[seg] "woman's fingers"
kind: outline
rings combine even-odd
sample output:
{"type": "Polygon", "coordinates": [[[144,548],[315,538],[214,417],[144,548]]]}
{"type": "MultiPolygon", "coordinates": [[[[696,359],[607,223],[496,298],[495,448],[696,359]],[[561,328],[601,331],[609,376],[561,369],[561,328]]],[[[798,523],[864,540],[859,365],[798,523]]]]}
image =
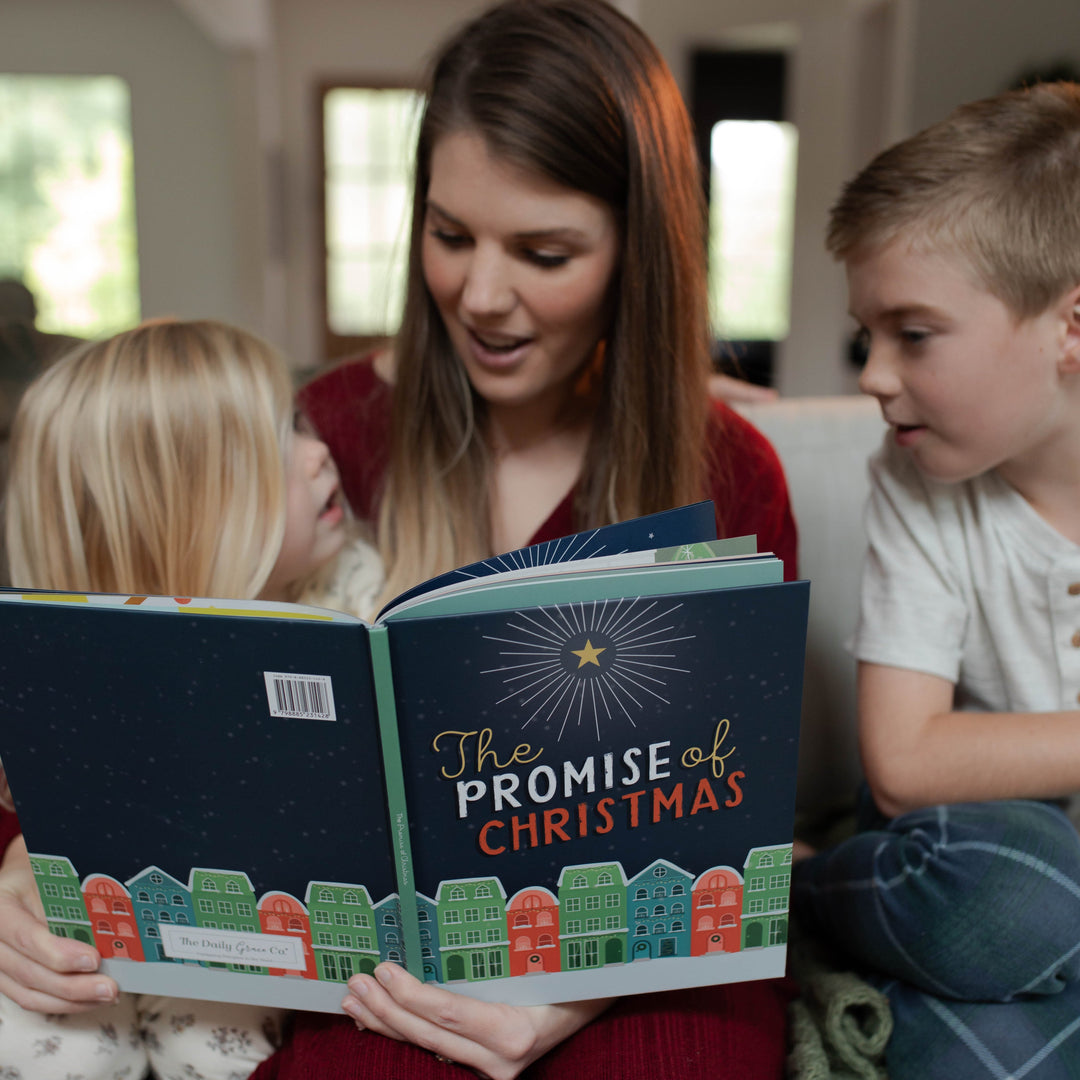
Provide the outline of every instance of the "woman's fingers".
{"type": "Polygon", "coordinates": [[[62,1013],[83,1011],[117,999],[117,987],[113,979],[93,974],[101,961],[93,946],[70,939],[59,938],[49,932],[21,836],[10,844],[0,869],[0,991],[24,1008],[36,1011],[62,1013]]]}

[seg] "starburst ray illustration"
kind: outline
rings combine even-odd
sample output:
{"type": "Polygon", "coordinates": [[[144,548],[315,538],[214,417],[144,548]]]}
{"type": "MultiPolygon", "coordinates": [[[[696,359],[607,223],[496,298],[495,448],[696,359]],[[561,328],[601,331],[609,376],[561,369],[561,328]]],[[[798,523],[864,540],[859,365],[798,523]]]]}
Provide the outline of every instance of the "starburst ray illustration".
{"type": "Polygon", "coordinates": [[[496,646],[501,663],[483,669],[482,674],[498,677],[504,691],[495,704],[500,707],[512,702],[523,712],[522,729],[533,725],[552,726],[560,739],[568,727],[589,725],[600,740],[602,725],[619,719],[635,727],[649,700],[670,704],[666,689],[673,679],[689,675],[691,671],[678,665],[680,645],[696,636],[682,632],[678,613],[683,604],[651,598],[621,598],[617,600],[585,601],[515,612],[506,619],[504,635],[484,635],[496,646]]]}

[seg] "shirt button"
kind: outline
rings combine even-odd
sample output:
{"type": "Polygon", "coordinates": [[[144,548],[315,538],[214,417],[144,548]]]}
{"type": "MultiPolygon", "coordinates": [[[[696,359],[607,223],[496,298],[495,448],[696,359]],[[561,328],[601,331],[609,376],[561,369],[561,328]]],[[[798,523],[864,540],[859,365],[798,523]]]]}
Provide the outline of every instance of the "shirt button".
{"type": "Polygon", "coordinates": [[[1073,596],[1080,595],[1080,582],[1074,582],[1068,586],[1068,594],[1073,596]]]}

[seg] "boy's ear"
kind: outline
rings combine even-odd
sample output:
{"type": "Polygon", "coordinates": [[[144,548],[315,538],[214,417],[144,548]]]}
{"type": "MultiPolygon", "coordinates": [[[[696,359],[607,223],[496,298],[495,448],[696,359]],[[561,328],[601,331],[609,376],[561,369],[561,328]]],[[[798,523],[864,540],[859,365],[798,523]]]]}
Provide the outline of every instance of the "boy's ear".
{"type": "Polygon", "coordinates": [[[1063,347],[1060,367],[1063,373],[1080,373],[1080,283],[1062,296],[1060,309],[1063,323],[1063,347]]]}

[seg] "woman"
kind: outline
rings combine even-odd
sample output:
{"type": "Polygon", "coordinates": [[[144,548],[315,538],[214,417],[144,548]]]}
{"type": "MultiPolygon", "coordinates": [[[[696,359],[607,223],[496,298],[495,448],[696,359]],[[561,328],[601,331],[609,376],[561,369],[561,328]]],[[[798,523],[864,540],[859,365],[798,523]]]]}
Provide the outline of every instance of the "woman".
{"type": "MultiPolygon", "coordinates": [[[[674,81],[656,50],[634,25],[599,0],[508,0],[464,27],[439,53],[418,142],[406,310],[393,352],[345,364],[307,385],[299,399],[339,464],[346,493],[359,516],[378,519],[391,595],[439,571],[529,543],[709,496],[716,502],[720,535],[757,532],[761,546],[779,553],[794,577],[795,532],[780,467],[765,439],[723,406],[710,406],[706,387],[709,368],[701,183],[687,116],[674,81]]],[[[474,1002],[416,982],[398,968],[383,964],[377,975],[355,977],[346,1009],[363,1028],[418,1044],[493,1076],[513,1076],[561,1042],[529,1075],[681,1075],[715,1067],[712,1052],[757,1010],[777,1073],[783,1048],[781,991],[759,985],[681,995],[655,995],[622,1004],[569,1042],[562,1041],[600,1013],[605,1002],[518,1010],[474,1002]],[[637,1059],[614,1064],[613,1047],[626,1045],[629,1030],[637,1059]]],[[[314,1061],[333,1059],[326,1040],[340,1040],[337,1056],[352,1056],[355,1037],[326,1020],[300,1017],[291,1047],[256,1076],[315,1076],[314,1061]]],[[[428,1063],[401,1050],[405,1060],[411,1074],[428,1063]]],[[[761,1075],[761,1063],[746,1062],[736,1075],[761,1075]]],[[[386,1044],[368,1039],[364,1053],[387,1053],[386,1044]]],[[[369,1059],[364,1071],[342,1075],[380,1075],[369,1059]]]]}
{"type": "MultiPolygon", "coordinates": [[[[763,437],[723,406],[710,406],[703,200],[688,118],[664,60],[637,27],[601,0],[508,0],[466,25],[439,51],[418,147],[406,310],[392,353],[343,365],[304,388],[300,401],[338,462],[345,491],[359,517],[377,519],[392,594],[438,571],[499,551],[704,497],[714,498],[721,534],[757,533],[760,547],[776,551],[794,576],[795,532],[779,463],[763,437]]],[[[478,1002],[420,982],[386,963],[373,976],[355,976],[345,1008],[355,1021],[298,1013],[288,1045],[253,1074],[258,1079],[454,1076],[457,1062],[492,1078],[591,1077],[711,1076],[719,1069],[741,1077],[778,1076],[783,1068],[785,988],[777,983],[753,983],[631,998],[605,1011],[606,1001],[520,1009],[478,1002]]],[[[75,967],[74,942],[47,945],[50,958],[72,949],[67,967],[46,964],[49,998],[70,1007],[111,982],[97,975],[57,976],[75,967]]],[[[0,874],[0,988],[27,971],[11,928],[17,890],[10,874],[0,874]]]]}

